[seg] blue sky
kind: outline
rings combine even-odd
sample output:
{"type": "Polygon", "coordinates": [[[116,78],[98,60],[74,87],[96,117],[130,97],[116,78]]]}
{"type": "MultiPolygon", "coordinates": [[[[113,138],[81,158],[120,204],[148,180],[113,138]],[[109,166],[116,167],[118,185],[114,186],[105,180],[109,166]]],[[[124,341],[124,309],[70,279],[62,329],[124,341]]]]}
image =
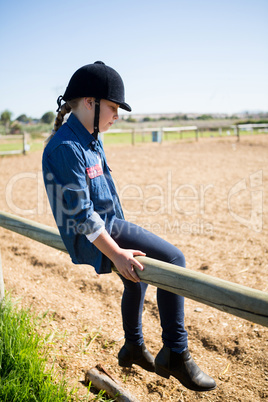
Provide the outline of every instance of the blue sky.
{"type": "Polygon", "coordinates": [[[63,93],[73,72],[83,65],[101,60],[116,69],[124,79],[126,90],[126,100],[132,107],[133,113],[214,112],[234,113],[247,110],[268,111],[268,0],[200,0],[130,1],[112,0],[64,0],[39,2],[30,0],[0,0],[0,92],[0,112],[7,109],[13,112],[13,118],[23,113],[33,117],[40,117],[47,111],[56,109],[56,98],[63,93]]]}

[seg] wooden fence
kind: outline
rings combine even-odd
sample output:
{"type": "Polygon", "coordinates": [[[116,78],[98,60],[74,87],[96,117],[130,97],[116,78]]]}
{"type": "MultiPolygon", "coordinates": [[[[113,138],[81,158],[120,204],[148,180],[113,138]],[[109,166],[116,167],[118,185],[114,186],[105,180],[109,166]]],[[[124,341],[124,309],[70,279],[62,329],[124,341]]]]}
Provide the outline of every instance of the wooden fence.
{"type": "MultiPolygon", "coordinates": [[[[174,134],[180,133],[180,139],[184,139],[184,133],[189,132],[195,132],[194,137],[197,142],[204,131],[208,131],[212,128],[205,127],[189,126],[180,127],[151,127],[140,129],[136,128],[130,129],[112,129],[105,133],[101,133],[101,138],[105,143],[105,137],[111,134],[131,134],[131,141],[132,145],[136,145],[136,136],[141,133],[142,137],[142,141],[144,141],[144,137],[146,133],[150,133],[152,142],[156,142],[161,143],[165,140],[169,140],[167,139],[174,134]]],[[[218,128],[218,135],[220,138],[223,129],[227,131],[230,135],[236,136],[238,142],[240,140],[240,131],[248,131],[252,134],[254,130],[258,129],[261,130],[261,129],[268,130],[268,124],[240,124],[238,125],[233,125],[229,127],[218,128]]]]}
{"type": "Polygon", "coordinates": [[[105,133],[101,133],[101,138],[104,143],[105,137],[110,134],[131,134],[131,141],[132,145],[136,145],[136,136],[141,133],[142,137],[142,141],[144,141],[144,137],[146,133],[150,133],[152,142],[156,142],[161,143],[164,139],[168,140],[168,134],[176,133],[180,133],[180,138],[183,139],[183,133],[188,131],[194,131],[196,140],[198,140],[198,127],[194,126],[187,126],[183,127],[151,127],[140,129],[126,129],[128,130],[120,129],[112,129],[105,133]]]}
{"type": "Polygon", "coordinates": [[[235,130],[237,138],[237,141],[240,141],[240,131],[247,131],[253,134],[254,129],[259,129],[259,130],[263,129],[267,130],[268,126],[268,124],[264,123],[264,124],[259,123],[261,124],[240,124],[231,126],[231,128],[235,130]]]}
{"type": "Polygon", "coordinates": [[[0,144],[2,139],[3,141],[8,140],[21,140],[22,142],[22,148],[18,150],[12,150],[0,151],[0,155],[6,155],[23,154],[25,155],[28,150],[29,152],[30,147],[27,142],[27,138],[28,134],[24,132],[23,134],[13,135],[1,135],[0,138],[0,144]]]}
{"type": "MultiPolygon", "coordinates": [[[[137,270],[140,279],[144,282],[186,297],[228,313],[261,325],[268,327],[268,293],[230,282],[188,269],[176,266],[146,257],[136,257],[143,265],[145,269],[142,271],[137,270]]],[[[58,230],[42,224],[10,214],[4,212],[0,212],[0,226],[40,242],[61,251],[67,252],[59,234],[58,230]]]]}

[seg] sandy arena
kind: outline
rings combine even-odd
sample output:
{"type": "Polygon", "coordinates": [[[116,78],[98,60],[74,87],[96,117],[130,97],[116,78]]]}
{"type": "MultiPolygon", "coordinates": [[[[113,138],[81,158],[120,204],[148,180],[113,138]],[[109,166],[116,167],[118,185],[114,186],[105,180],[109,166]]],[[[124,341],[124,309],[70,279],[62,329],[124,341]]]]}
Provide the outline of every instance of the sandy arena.
{"type": "MultiPolygon", "coordinates": [[[[197,364],[217,381],[217,390],[201,393],[189,391],[173,378],[167,380],[134,366],[130,369],[121,369],[117,363],[117,354],[124,342],[120,310],[122,283],[115,273],[98,276],[91,266],[76,266],[72,264],[68,255],[4,229],[0,228],[2,263],[6,290],[10,292],[12,297],[41,314],[49,311],[41,329],[52,334],[47,345],[51,363],[55,359],[57,368],[66,373],[69,385],[78,387],[79,401],[83,401],[88,389],[83,385],[85,371],[99,363],[132,394],[141,402],[173,401],[190,402],[197,400],[254,402],[268,400],[268,329],[188,299],[185,304],[185,322],[189,337],[189,348],[197,364]]],[[[201,139],[197,142],[173,142],[131,145],[106,146],[106,154],[123,206],[126,218],[154,232],[179,247],[185,255],[188,268],[268,292],[268,135],[242,136],[239,144],[235,138],[218,139],[214,138],[201,139]]],[[[31,219],[55,227],[43,186],[41,168],[41,152],[34,152],[24,156],[0,157],[0,183],[1,189],[0,210],[31,219]]],[[[154,288],[149,286],[143,316],[145,338],[148,349],[155,355],[161,347],[161,332],[154,288]]],[[[95,396],[92,391],[89,401],[95,396]]]]}

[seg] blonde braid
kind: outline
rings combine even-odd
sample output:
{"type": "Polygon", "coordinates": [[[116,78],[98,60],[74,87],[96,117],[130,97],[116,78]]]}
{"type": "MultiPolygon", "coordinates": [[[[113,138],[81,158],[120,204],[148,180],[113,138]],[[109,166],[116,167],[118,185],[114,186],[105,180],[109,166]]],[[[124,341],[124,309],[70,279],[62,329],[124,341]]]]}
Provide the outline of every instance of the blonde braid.
{"type": "Polygon", "coordinates": [[[48,143],[50,141],[61,126],[63,122],[64,118],[65,115],[71,112],[72,109],[70,105],[66,102],[61,107],[55,119],[54,126],[51,134],[46,140],[44,145],[46,146],[48,143]]]}

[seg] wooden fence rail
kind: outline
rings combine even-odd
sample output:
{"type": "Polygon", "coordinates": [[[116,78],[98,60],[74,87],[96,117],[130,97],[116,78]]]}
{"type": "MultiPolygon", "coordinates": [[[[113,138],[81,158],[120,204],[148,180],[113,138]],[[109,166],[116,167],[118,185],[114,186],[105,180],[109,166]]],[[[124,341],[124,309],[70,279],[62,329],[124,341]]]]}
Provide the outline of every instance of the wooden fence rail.
{"type": "MultiPolygon", "coordinates": [[[[176,266],[146,257],[136,257],[144,266],[144,271],[137,270],[140,279],[144,282],[186,297],[247,320],[268,327],[268,293],[230,282],[188,269],[176,266]]],[[[0,212],[0,226],[40,242],[56,249],[67,252],[57,229],[26,219],[9,214],[4,212],[0,212]]]]}

